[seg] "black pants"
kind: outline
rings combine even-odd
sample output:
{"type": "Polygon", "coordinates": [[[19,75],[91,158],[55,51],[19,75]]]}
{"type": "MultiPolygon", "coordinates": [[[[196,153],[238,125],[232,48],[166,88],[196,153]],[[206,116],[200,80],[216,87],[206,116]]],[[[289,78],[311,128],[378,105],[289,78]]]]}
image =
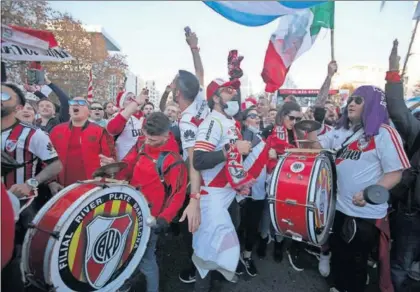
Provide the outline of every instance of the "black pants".
{"type": "Polygon", "coordinates": [[[244,246],[246,251],[252,251],[255,244],[258,238],[260,221],[261,221],[261,217],[264,209],[264,200],[259,200],[247,199],[243,207],[244,211],[242,218],[243,222],[243,226],[245,233],[245,242],[244,246]]]}
{"type": "Polygon", "coordinates": [[[371,252],[379,243],[379,231],[375,225],[361,218],[356,218],[357,230],[353,239],[349,244],[342,239],[341,233],[344,222],[348,216],[338,211],[336,211],[332,234],[330,240],[330,245],[332,254],[331,269],[334,287],[340,291],[355,292],[364,292],[367,278],[368,259],[371,252]]]}
{"type": "Polygon", "coordinates": [[[405,284],[408,279],[408,273],[413,262],[418,260],[420,256],[420,212],[406,213],[402,211],[397,211],[394,215],[392,228],[391,231],[394,237],[394,241],[391,252],[391,275],[394,287],[396,292],[405,291],[405,284]]]}

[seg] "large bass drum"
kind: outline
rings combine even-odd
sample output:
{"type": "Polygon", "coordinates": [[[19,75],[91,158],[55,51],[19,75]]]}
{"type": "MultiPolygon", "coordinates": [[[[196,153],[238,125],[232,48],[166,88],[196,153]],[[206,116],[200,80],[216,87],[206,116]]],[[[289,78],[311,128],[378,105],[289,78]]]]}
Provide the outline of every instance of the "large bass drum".
{"type": "Polygon", "coordinates": [[[336,192],[335,187],[336,183],[334,163],[330,153],[308,149],[296,149],[286,153],[280,157],[271,179],[269,195],[268,197],[271,221],[277,233],[291,238],[298,241],[302,241],[319,246],[327,242],[334,218],[336,201],[336,192]]]}
{"type": "Polygon", "coordinates": [[[150,234],[150,227],[145,223],[150,216],[148,203],[142,194],[129,185],[91,181],[86,181],[71,185],[53,197],[38,213],[34,219],[26,235],[23,246],[21,269],[27,284],[34,285],[45,291],[116,291],[132,274],[139,264],[146,249],[150,234]]]}

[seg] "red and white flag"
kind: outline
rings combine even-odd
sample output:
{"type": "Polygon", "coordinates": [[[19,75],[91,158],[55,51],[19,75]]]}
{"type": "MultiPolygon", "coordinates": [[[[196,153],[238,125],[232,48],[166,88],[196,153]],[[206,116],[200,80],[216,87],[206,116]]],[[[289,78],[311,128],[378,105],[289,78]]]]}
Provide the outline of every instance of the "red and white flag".
{"type": "Polygon", "coordinates": [[[90,103],[94,102],[93,101],[93,85],[92,70],[90,70],[89,77],[88,90],[87,101],[90,103]]]}
{"type": "Polygon", "coordinates": [[[56,39],[53,33],[48,31],[16,26],[12,25],[7,26],[2,24],[1,27],[1,57],[6,60],[21,61],[41,61],[64,62],[73,60],[72,56],[62,48],[59,47],[56,39]]]}
{"type": "Polygon", "coordinates": [[[330,29],[334,29],[334,2],[328,0],[328,2],[315,6],[309,9],[303,9],[294,13],[281,17],[278,28],[271,36],[265,57],[263,70],[261,75],[266,85],[265,91],[273,93],[283,85],[287,74],[293,62],[312,47],[319,33],[322,28],[330,29]]]}

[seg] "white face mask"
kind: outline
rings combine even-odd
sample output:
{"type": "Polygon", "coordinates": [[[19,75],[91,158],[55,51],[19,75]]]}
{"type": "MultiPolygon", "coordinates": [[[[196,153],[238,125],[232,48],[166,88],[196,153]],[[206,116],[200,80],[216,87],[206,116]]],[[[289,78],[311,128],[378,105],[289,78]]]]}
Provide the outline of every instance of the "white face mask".
{"type": "Polygon", "coordinates": [[[229,101],[227,102],[226,103],[226,108],[224,108],[224,113],[230,117],[231,117],[235,116],[239,111],[239,105],[237,101],[229,101]]]}

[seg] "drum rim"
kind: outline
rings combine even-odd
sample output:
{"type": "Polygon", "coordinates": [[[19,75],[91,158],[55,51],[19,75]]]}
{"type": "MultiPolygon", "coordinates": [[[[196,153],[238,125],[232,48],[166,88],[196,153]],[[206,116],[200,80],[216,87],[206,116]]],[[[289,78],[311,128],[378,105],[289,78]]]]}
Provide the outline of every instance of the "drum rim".
{"type": "MultiPolygon", "coordinates": [[[[53,264],[53,255],[58,260],[58,251],[63,238],[63,234],[61,234],[65,226],[67,230],[72,221],[68,220],[71,215],[79,208],[78,214],[83,208],[81,204],[95,193],[102,190],[105,191],[97,196],[101,196],[118,191],[114,189],[118,188],[120,193],[122,188],[128,187],[133,192],[139,193],[141,198],[134,201],[145,208],[141,210],[143,214],[143,221],[142,242],[146,242],[140,256],[140,260],[144,255],[151,232],[151,228],[146,223],[146,219],[151,216],[150,208],[148,206],[148,202],[145,196],[130,185],[124,184],[119,184],[111,183],[109,187],[104,189],[99,186],[92,185],[93,188],[81,196],[71,204],[71,205],[59,218],[54,227],[54,231],[58,231],[60,234],[60,240],[49,237],[44,254],[43,266],[44,282],[49,285],[62,284],[67,287],[60,277],[59,278],[58,284],[51,275],[55,272],[52,269],[51,264],[53,264]],[[55,246],[59,246],[58,247],[54,249],[55,246]]],[[[35,233],[34,230],[31,230],[31,235],[29,239],[29,231],[25,237],[24,244],[27,256],[24,261],[22,260],[21,269],[24,274],[25,272],[32,273],[29,269],[29,253],[30,241],[35,233]],[[25,266],[26,270],[22,270],[22,265],[25,261],[25,266]]],[[[70,191],[83,184],[83,182],[71,185],[62,190],[63,194],[62,194],[49,204],[50,205],[47,211],[43,212],[37,222],[39,222],[47,212],[53,203],[64,197],[70,191]]],[[[124,283],[122,278],[119,282],[112,285],[107,288],[101,288],[102,291],[113,291],[124,283]]],[[[138,265],[134,264],[132,269],[130,269],[130,275],[134,272],[138,265]]],[[[127,271],[127,269],[120,274],[120,276],[127,271]]],[[[132,197],[133,197],[133,194],[128,194],[132,197]]]]}
{"type": "MultiPolygon", "coordinates": [[[[315,245],[322,245],[326,243],[328,239],[330,230],[332,226],[333,221],[335,212],[335,206],[336,198],[334,194],[333,186],[331,186],[331,195],[328,204],[328,212],[329,216],[326,223],[325,228],[320,235],[316,235],[314,228],[309,228],[310,226],[315,227],[315,210],[307,209],[306,214],[307,230],[311,243],[315,245]]],[[[315,203],[316,197],[316,190],[313,191],[312,197],[309,191],[315,188],[316,181],[319,177],[313,177],[316,169],[318,174],[324,161],[331,172],[329,174],[331,179],[331,183],[333,183],[333,178],[331,161],[324,155],[322,154],[315,157],[315,165],[312,169],[310,177],[310,186],[307,191],[307,204],[311,204],[315,203]],[[311,196],[312,200],[310,200],[311,196]]]]}
{"type": "MultiPolygon", "coordinates": [[[[33,219],[32,218],[31,224],[37,225],[40,221],[55,203],[60,199],[66,195],[72,190],[81,185],[80,183],[76,183],[66,187],[47,201],[41,209],[37,213],[33,219]]],[[[29,253],[30,243],[35,233],[35,229],[32,228],[27,231],[22,244],[22,251],[20,267],[21,272],[24,279],[26,272],[30,273],[29,264],[29,253]]],[[[44,256],[45,256],[46,251],[45,249],[44,256]]],[[[45,274],[44,276],[44,282],[45,280],[45,274]]],[[[57,220],[57,224],[59,220],[57,220]]]]}
{"type": "MultiPolygon", "coordinates": [[[[280,171],[283,167],[285,160],[292,153],[288,152],[278,157],[279,160],[272,174],[272,176],[270,184],[270,199],[275,199],[275,190],[277,190],[279,179],[278,180],[278,175],[280,171]],[[280,161],[281,158],[281,163],[280,161]]],[[[268,200],[269,206],[269,210],[270,214],[271,222],[277,234],[285,235],[285,232],[281,231],[277,219],[277,214],[275,200],[268,200]]]]}
{"type": "MultiPolygon", "coordinates": [[[[101,196],[112,193],[117,191],[112,189],[116,188],[114,187],[123,188],[127,187],[134,192],[138,192],[140,194],[140,198],[136,199],[136,203],[137,203],[141,206],[142,203],[146,208],[141,210],[143,214],[143,225],[142,240],[146,243],[141,251],[141,255],[137,255],[140,259],[138,264],[133,265],[129,272],[128,268],[120,274],[120,278],[124,273],[129,274],[127,278],[131,276],[136,269],[142,258],[143,257],[147,247],[147,243],[149,240],[151,232],[151,228],[146,224],[146,219],[152,215],[148,206],[148,202],[144,195],[131,186],[123,184],[113,184],[113,185],[105,189],[100,188],[100,190],[107,192],[100,195],[101,196]]],[[[100,288],[101,291],[114,291],[125,282],[121,280],[120,282],[114,281],[114,284],[110,283],[107,287],[100,288]]],[[[54,251],[50,254],[52,258],[54,256],[54,251]]],[[[55,253],[58,253],[59,248],[57,248],[55,253]]],[[[54,241],[58,244],[62,242],[54,241]]],[[[50,244],[51,240],[50,238],[48,245],[50,244]]],[[[60,278],[60,282],[64,282],[60,278]]],[[[129,195],[132,197],[134,195],[129,195]]],[[[56,257],[58,260],[58,255],[56,257]]]]}

